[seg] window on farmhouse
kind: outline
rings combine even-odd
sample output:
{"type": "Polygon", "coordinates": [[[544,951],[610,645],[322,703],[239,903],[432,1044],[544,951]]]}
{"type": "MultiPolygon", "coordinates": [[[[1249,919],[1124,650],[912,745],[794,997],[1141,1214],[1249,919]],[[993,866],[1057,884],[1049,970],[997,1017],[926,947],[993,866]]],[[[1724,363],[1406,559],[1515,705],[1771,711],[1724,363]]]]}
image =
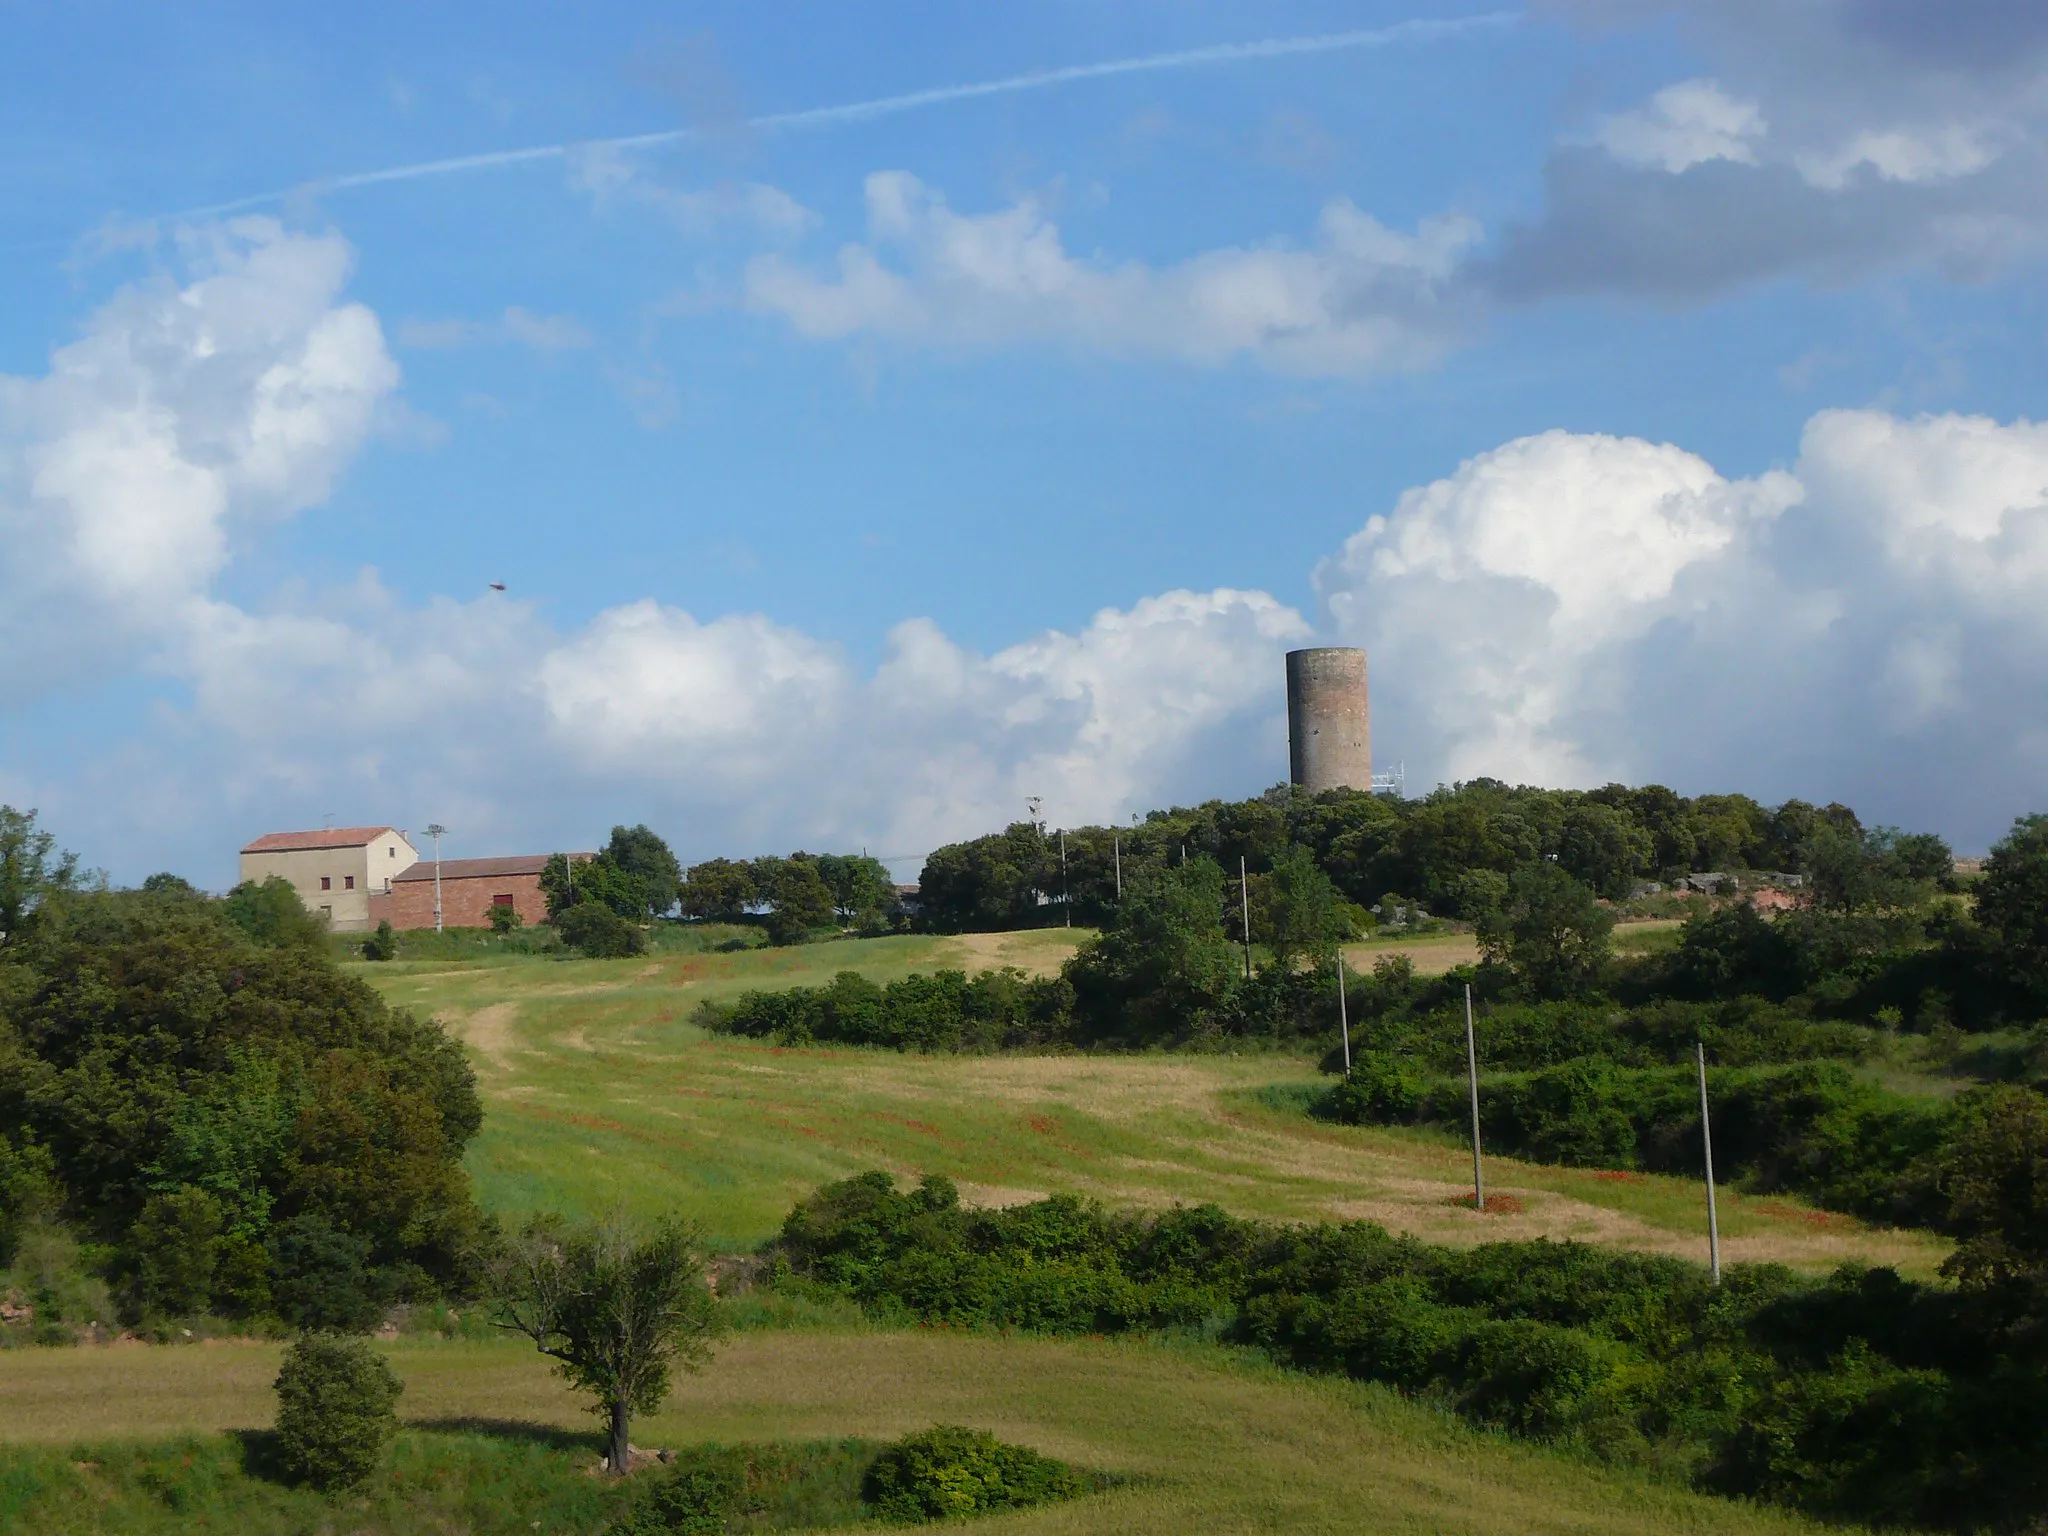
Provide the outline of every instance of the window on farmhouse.
{"type": "Polygon", "coordinates": [[[352,874],[344,877],[344,888],[350,890],[355,889],[355,878],[352,874]]]}
{"type": "Polygon", "coordinates": [[[331,877],[323,876],[320,879],[320,889],[324,891],[331,889],[332,885],[331,877]]]}
{"type": "Polygon", "coordinates": [[[515,895],[509,893],[493,895],[490,905],[496,907],[500,906],[510,908],[516,907],[515,895]]]}

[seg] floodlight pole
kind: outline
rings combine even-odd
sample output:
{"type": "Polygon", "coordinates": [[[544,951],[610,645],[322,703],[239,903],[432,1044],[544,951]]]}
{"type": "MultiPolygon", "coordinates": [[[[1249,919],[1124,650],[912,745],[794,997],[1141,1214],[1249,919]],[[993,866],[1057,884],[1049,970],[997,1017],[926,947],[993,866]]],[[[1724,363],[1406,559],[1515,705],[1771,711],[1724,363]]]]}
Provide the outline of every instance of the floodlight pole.
{"type": "Polygon", "coordinates": [[[1248,889],[1248,877],[1245,857],[1241,855],[1240,863],[1241,877],[1241,897],[1245,955],[1245,974],[1248,980],[1252,974],[1252,945],[1249,924],[1248,889]]]}
{"type": "Polygon", "coordinates": [[[1481,1151],[1480,1112],[1476,1063],[1476,1047],[1470,985],[1465,986],[1465,1016],[1474,1172],[1475,1210],[1484,1213],[1483,1173],[1481,1151]]]}
{"type": "Polygon", "coordinates": [[[438,823],[431,823],[425,830],[434,839],[435,853],[435,887],[434,914],[435,930],[437,934],[443,932],[443,920],[441,838],[447,829],[438,823]]]}
{"type": "Polygon", "coordinates": [[[1712,1158],[1707,1081],[1705,1070],[1703,1041],[1696,1044],[1700,1095],[1710,1254],[1710,1268],[1713,1284],[1719,1286],[1721,1279],[1721,1270],[1715,1188],[1712,1158]]]}

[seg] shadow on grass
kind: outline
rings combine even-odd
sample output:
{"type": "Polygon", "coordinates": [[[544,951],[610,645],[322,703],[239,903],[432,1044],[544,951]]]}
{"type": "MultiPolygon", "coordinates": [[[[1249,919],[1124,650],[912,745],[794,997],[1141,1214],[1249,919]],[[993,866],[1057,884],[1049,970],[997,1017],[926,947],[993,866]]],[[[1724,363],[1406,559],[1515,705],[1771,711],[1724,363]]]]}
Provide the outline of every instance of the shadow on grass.
{"type": "Polygon", "coordinates": [[[468,1434],[538,1445],[557,1451],[603,1451],[602,1438],[597,1432],[565,1429],[532,1421],[478,1416],[463,1416],[402,1421],[404,1430],[443,1434],[468,1434]]]}

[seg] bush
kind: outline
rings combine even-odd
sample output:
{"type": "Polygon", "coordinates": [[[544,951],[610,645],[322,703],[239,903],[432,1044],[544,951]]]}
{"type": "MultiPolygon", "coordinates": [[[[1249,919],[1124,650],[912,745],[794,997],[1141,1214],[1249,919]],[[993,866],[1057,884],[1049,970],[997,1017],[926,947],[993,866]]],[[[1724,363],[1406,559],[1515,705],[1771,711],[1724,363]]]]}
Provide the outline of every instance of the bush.
{"type": "Polygon", "coordinates": [[[638,927],[600,901],[582,901],[559,915],[555,922],[563,942],[593,958],[621,958],[641,954],[645,949],[645,936],[638,927]]]}
{"type": "Polygon", "coordinates": [[[1007,1444],[986,1433],[958,1427],[939,1426],[907,1436],[885,1450],[870,1468],[863,1483],[863,1496],[880,1518],[906,1523],[950,1519],[1003,1509],[1023,1508],[1091,1491],[1088,1481],[1071,1467],[1027,1447],[1007,1444]]]}
{"type": "Polygon", "coordinates": [[[1399,1124],[1412,1120],[1427,1094],[1428,1084],[1421,1074],[1396,1057],[1382,1053],[1364,1053],[1354,1058],[1351,1074],[1325,1094],[1314,1110],[1319,1117],[1347,1124],[1399,1124]]]}
{"type": "Polygon", "coordinates": [[[362,954],[365,960],[381,962],[395,959],[398,951],[398,942],[396,934],[389,919],[380,921],[376,929],[362,945],[362,954]]]}
{"type": "Polygon", "coordinates": [[[384,1360],[364,1341],[314,1334],[299,1337],[288,1352],[274,1385],[280,1402],[275,1433],[279,1461],[290,1477],[323,1489],[341,1489],[359,1484],[374,1471],[397,1427],[395,1403],[403,1388],[384,1360]]]}
{"type": "Polygon", "coordinates": [[[488,922],[493,931],[499,934],[508,934],[522,926],[524,920],[514,906],[500,904],[491,906],[487,913],[488,922]]]}
{"type": "Polygon", "coordinates": [[[1070,1031],[1073,993],[1060,978],[1032,978],[1011,967],[970,977],[960,971],[912,974],[882,987],[853,971],[840,972],[828,987],[747,992],[731,1003],[706,1002],[698,1007],[697,1023],[713,1030],[796,1045],[822,1041],[944,1052],[1042,1045],[1063,1041],[1070,1031]]]}
{"type": "Polygon", "coordinates": [[[679,1466],[653,1484],[628,1513],[609,1528],[606,1536],[720,1536],[727,1530],[727,1515],[741,1505],[745,1491],[745,1467],[732,1455],[701,1455],[679,1466]]]}

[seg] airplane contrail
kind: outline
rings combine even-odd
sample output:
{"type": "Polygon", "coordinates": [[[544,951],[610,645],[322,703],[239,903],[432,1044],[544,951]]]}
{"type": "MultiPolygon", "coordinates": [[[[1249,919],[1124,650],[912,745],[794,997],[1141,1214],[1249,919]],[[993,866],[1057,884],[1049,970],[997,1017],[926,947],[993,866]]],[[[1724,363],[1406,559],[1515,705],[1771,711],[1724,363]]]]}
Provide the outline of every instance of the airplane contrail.
{"type": "MultiPolygon", "coordinates": [[[[865,121],[934,106],[985,97],[1040,90],[1091,79],[1459,38],[1508,29],[1522,19],[1519,11],[1496,11],[1454,18],[1408,20],[1379,28],[1214,45],[1132,58],[1044,69],[987,81],[938,87],[855,103],[761,115],[746,120],[743,126],[760,132],[797,131],[865,121]]],[[[210,217],[282,201],[298,193],[347,189],[560,159],[575,151],[644,149],[704,139],[703,129],[679,128],[639,134],[479,153],[314,179],[296,187],[189,210],[174,216],[179,219],[210,217]]]]}

